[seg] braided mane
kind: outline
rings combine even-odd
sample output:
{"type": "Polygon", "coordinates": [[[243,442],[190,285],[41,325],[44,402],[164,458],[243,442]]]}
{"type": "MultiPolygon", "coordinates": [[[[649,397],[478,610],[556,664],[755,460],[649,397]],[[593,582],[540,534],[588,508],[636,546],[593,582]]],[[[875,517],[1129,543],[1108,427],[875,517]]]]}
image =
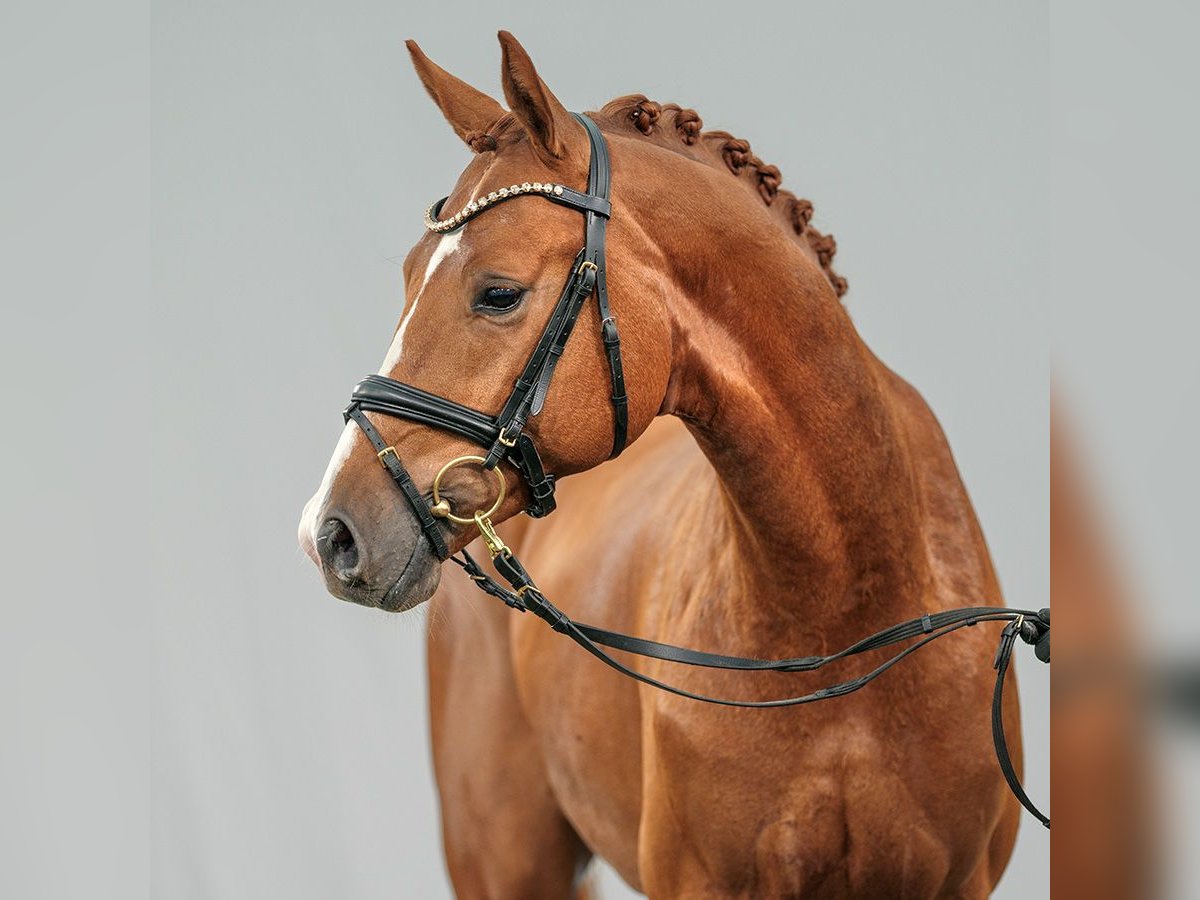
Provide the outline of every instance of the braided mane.
{"type": "Polygon", "coordinates": [[[814,209],[812,203],[780,187],[782,176],[777,166],[766,164],[751,152],[749,143],[724,131],[702,131],[702,121],[696,111],[673,103],[660,104],[639,93],[616,98],[601,108],[599,115],[613,126],[630,128],[664,146],[714,166],[724,167],[753,187],[783,226],[793,232],[816,260],[838,296],[843,296],[848,288],[847,280],[836,273],[831,265],[838,246],[832,234],[823,234],[810,224],[814,209]]]}

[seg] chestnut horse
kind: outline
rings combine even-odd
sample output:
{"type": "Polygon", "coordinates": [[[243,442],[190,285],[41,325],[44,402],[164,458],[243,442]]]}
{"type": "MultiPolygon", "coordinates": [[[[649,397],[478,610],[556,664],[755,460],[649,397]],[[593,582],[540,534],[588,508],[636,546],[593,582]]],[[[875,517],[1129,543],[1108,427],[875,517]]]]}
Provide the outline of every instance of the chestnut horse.
{"type": "MultiPolygon", "coordinates": [[[[780,174],[726,132],[704,132],[696,112],[632,95],[590,114],[608,140],[613,176],[607,283],[623,341],[631,446],[608,466],[613,424],[606,359],[596,328],[580,325],[562,360],[543,412],[529,423],[548,469],[562,478],[558,511],[545,522],[514,519],[500,531],[557,605],[571,615],[609,628],[698,649],[765,658],[832,652],[897,621],[949,607],[1003,603],[983,537],[940,427],[918,393],[871,355],[838,299],[846,284],[829,268],[835,243],[809,226],[812,206],[779,188],[780,174]]],[[[453,884],[461,897],[575,897],[584,865],[595,853],[649,897],[987,897],[1012,852],[1020,810],[992,756],[989,714],[995,629],[964,629],[850,697],[788,709],[730,709],[665,694],[621,678],[542,625],[478,594],[457,569],[446,575],[363,435],[350,423],[301,522],[300,541],[337,597],[394,611],[433,601],[429,643],[430,709],[445,851],[453,884]]],[[[407,302],[380,373],[482,410],[498,410],[544,327],[582,237],[577,211],[519,198],[447,234],[425,234],[404,262],[407,302]]],[[[436,66],[410,41],[416,72],[452,127],[474,152],[445,206],[453,210],[501,186],[535,180],[585,187],[590,142],[511,35],[501,31],[503,88],[509,109],[436,66]]],[[[640,660],[640,670],[707,694],[763,699],[815,689],[829,676],[713,671],[640,660]]],[[[371,415],[424,491],[447,460],[477,451],[462,438],[411,422],[371,415]]],[[[445,479],[457,507],[488,506],[492,480],[458,467],[445,479]]],[[[529,503],[517,473],[505,470],[510,494],[494,520],[511,519],[529,503]]],[[[1005,722],[1020,767],[1016,691],[1008,690],[1005,722]]],[[[454,551],[477,537],[473,527],[444,525],[454,551]]],[[[839,680],[864,670],[849,660],[832,672],[839,680]]]]}

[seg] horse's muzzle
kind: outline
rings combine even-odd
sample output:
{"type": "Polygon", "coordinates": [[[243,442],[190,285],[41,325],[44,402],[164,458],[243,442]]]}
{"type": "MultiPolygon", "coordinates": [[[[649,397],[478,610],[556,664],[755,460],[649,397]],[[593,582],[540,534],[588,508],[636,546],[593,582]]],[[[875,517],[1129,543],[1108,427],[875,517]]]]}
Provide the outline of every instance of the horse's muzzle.
{"type": "Polygon", "coordinates": [[[357,518],[342,508],[327,506],[317,514],[319,525],[311,540],[311,555],[315,555],[329,592],[340,599],[366,606],[391,611],[400,611],[412,608],[430,597],[440,581],[440,562],[431,551],[418,525],[411,515],[390,515],[378,520],[375,516],[357,518]]]}

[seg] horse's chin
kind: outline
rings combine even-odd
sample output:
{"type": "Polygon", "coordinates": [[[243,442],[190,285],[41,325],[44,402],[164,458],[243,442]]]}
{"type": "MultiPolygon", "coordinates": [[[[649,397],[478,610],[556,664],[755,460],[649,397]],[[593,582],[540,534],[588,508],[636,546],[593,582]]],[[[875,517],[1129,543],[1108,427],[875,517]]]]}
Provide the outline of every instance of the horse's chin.
{"type": "Polygon", "coordinates": [[[423,554],[420,560],[414,559],[383,597],[379,605],[380,609],[389,612],[403,612],[411,609],[430,599],[440,583],[441,566],[431,555],[423,554]]]}

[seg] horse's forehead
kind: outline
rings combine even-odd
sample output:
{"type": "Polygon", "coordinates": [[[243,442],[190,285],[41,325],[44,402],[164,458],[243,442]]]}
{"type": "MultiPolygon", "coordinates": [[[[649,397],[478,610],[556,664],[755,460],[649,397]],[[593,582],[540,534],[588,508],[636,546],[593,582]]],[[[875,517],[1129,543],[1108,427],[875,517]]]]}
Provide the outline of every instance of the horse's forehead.
{"type": "MultiPolygon", "coordinates": [[[[437,236],[429,236],[421,242],[422,250],[428,244],[428,250],[423,253],[424,265],[413,265],[406,274],[409,279],[409,296],[402,316],[379,372],[383,375],[390,375],[402,358],[410,325],[428,285],[437,270],[444,264],[446,260],[457,252],[464,241],[466,228],[454,232],[437,236]],[[412,281],[414,274],[419,273],[419,281],[412,281]]],[[[413,259],[414,253],[406,261],[406,265],[413,259]]]]}
{"type": "Polygon", "coordinates": [[[404,269],[406,288],[410,291],[419,291],[427,284],[433,274],[450,254],[458,250],[462,244],[466,232],[465,228],[446,234],[425,233],[405,258],[404,269]]]}
{"type": "Polygon", "coordinates": [[[457,210],[483,193],[516,184],[535,181],[562,180],[539,161],[525,141],[503,146],[500,151],[481,154],[472,159],[455,181],[446,205],[447,210],[457,210]]]}
{"type": "MultiPolygon", "coordinates": [[[[492,182],[502,180],[501,160],[476,157],[459,175],[445,201],[444,208],[454,208],[460,197],[465,198],[459,206],[474,198],[492,182]]],[[[427,282],[432,272],[428,270],[439,248],[445,245],[441,235],[425,233],[404,260],[405,280],[416,290],[427,282]]],[[[466,231],[465,227],[457,233],[461,236],[466,231]]]]}

